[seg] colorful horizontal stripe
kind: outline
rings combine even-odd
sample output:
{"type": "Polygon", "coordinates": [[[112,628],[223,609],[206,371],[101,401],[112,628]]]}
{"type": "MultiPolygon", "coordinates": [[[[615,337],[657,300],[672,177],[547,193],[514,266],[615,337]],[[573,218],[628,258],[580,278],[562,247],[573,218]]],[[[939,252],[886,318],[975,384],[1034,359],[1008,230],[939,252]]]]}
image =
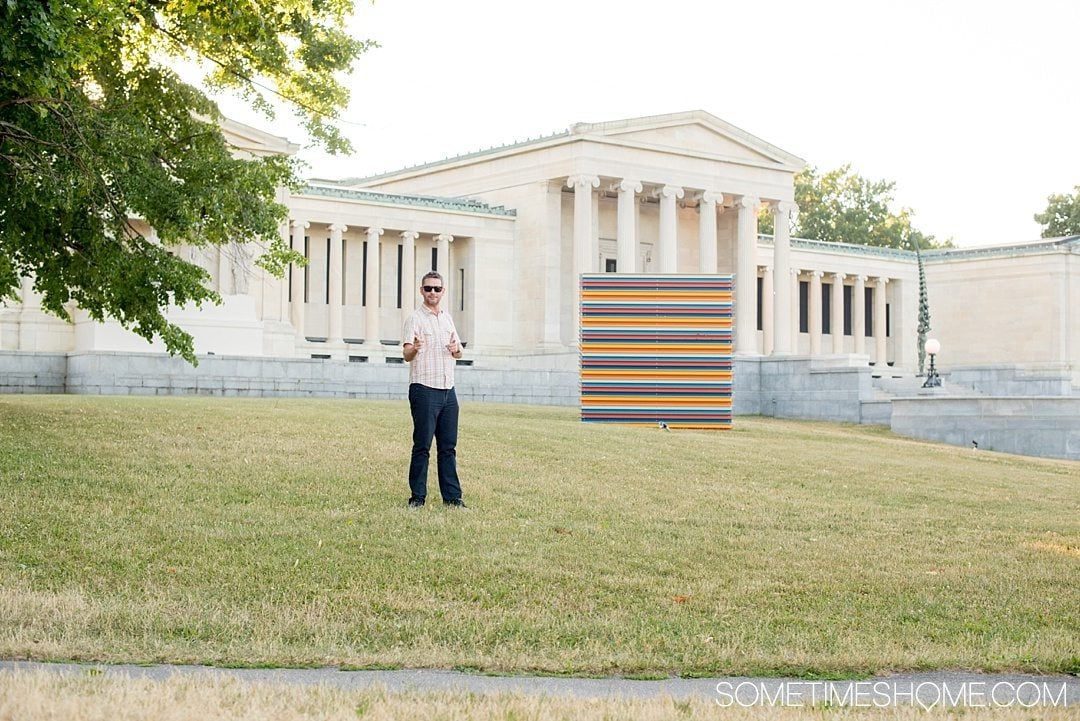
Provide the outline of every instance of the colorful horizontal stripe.
{"type": "Polygon", "coordinates": [[[646,275],[588,274],[581,277],[581,420],[592,422],[610,422],[678,428],[730,428],[732,420],[733,276],[701,275],[646,275]]]}

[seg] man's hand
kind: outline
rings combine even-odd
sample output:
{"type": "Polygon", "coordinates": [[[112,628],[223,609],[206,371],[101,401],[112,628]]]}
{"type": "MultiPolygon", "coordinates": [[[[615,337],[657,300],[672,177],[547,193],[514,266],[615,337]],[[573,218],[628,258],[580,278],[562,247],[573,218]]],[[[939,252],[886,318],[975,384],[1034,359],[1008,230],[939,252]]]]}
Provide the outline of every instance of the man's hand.
{"type": "Polygon", "coordinates": [[[422,345],[422,340],[415,335],[411,343],[406,343],[403,348],[403,358],[406,362],[410,362],[416,358],[422,345]]]}
{"type": "Polygon", "coordinates": [[[451,356],[456,358],[460,354],[462,353],[462,348],[455,335],[457,334],[451,333],[449,342],[446,347],[451,356]]]}

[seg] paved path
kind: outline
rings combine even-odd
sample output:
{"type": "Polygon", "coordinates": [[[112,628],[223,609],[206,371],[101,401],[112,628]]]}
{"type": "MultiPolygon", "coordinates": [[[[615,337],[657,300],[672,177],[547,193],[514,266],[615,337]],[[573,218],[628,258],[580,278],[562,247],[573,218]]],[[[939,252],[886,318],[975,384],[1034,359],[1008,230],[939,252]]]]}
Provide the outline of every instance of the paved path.
{"type": "Polygon", "coordinates": [[[0,671],[45,669],[63,674],[85,673],[92,669],[105,675],[163,680],[173,676],[229,677],[259,683],[333,686],[344,689],[361,689],[379,685],[391,691],[460,691],[478,693],[519,693],[582,698],[649,698],[667,695],[677,699],[703,698],[721,705],[805,706],[826,702],[857,706],[984,707],[1007,706],[1014,707],[1080,705],[1080,677],[1064,675],[984,674],[963,672],[934,672],[887,675],[859,681],[815,681],[786,678],[760,678],[732,677],[692,679],[634,680],[619,678],[596,679],[535,676],[488,676],[441,670],[342,671],[335,668],[313,669],[234,669],[200,666],[158,665],[148,666],[0,661],[0,671]]]}

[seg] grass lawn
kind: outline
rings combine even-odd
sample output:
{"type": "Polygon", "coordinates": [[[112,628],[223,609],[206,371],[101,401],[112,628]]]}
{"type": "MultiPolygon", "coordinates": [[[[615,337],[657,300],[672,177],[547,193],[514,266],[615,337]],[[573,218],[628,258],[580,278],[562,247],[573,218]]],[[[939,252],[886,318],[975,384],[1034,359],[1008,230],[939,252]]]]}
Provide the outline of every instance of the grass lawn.
{"type": "Polygon", "coordinates": [[[173,662],[247,666],[440,667],[500,672],[636,676],[762,674],[852,678],[882,670],[967,669],[1080,673],[1080,464],[965,449],[900,438],[881,428],[739,417],[731,432],[678,432],[578,422],[576,409],[473,404],[463,406],[459,465],[469,511],[441,507],[433,472],[427,508],[406,509],[410,422],[405,402],[46,396],[0,396],[0,657],[111,662],[173,662]]]}

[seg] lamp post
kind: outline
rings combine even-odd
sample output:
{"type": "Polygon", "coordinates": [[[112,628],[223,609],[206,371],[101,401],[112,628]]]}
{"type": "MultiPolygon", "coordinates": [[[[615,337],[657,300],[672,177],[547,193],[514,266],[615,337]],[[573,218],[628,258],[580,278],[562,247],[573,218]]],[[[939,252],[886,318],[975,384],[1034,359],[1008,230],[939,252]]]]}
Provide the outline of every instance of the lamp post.
{"type": "Polygon", "coordinates": [[[925,342],[924,347],[925,352],[929,355],[930,361],[929,371],[925,382],[922,387],[927,388],[940,387],[942,383],[940,376],[937,373],[935,366],[935,356],[940,352],[941,346],[940,342],[934,338],[930,338],[925,342]]]}

